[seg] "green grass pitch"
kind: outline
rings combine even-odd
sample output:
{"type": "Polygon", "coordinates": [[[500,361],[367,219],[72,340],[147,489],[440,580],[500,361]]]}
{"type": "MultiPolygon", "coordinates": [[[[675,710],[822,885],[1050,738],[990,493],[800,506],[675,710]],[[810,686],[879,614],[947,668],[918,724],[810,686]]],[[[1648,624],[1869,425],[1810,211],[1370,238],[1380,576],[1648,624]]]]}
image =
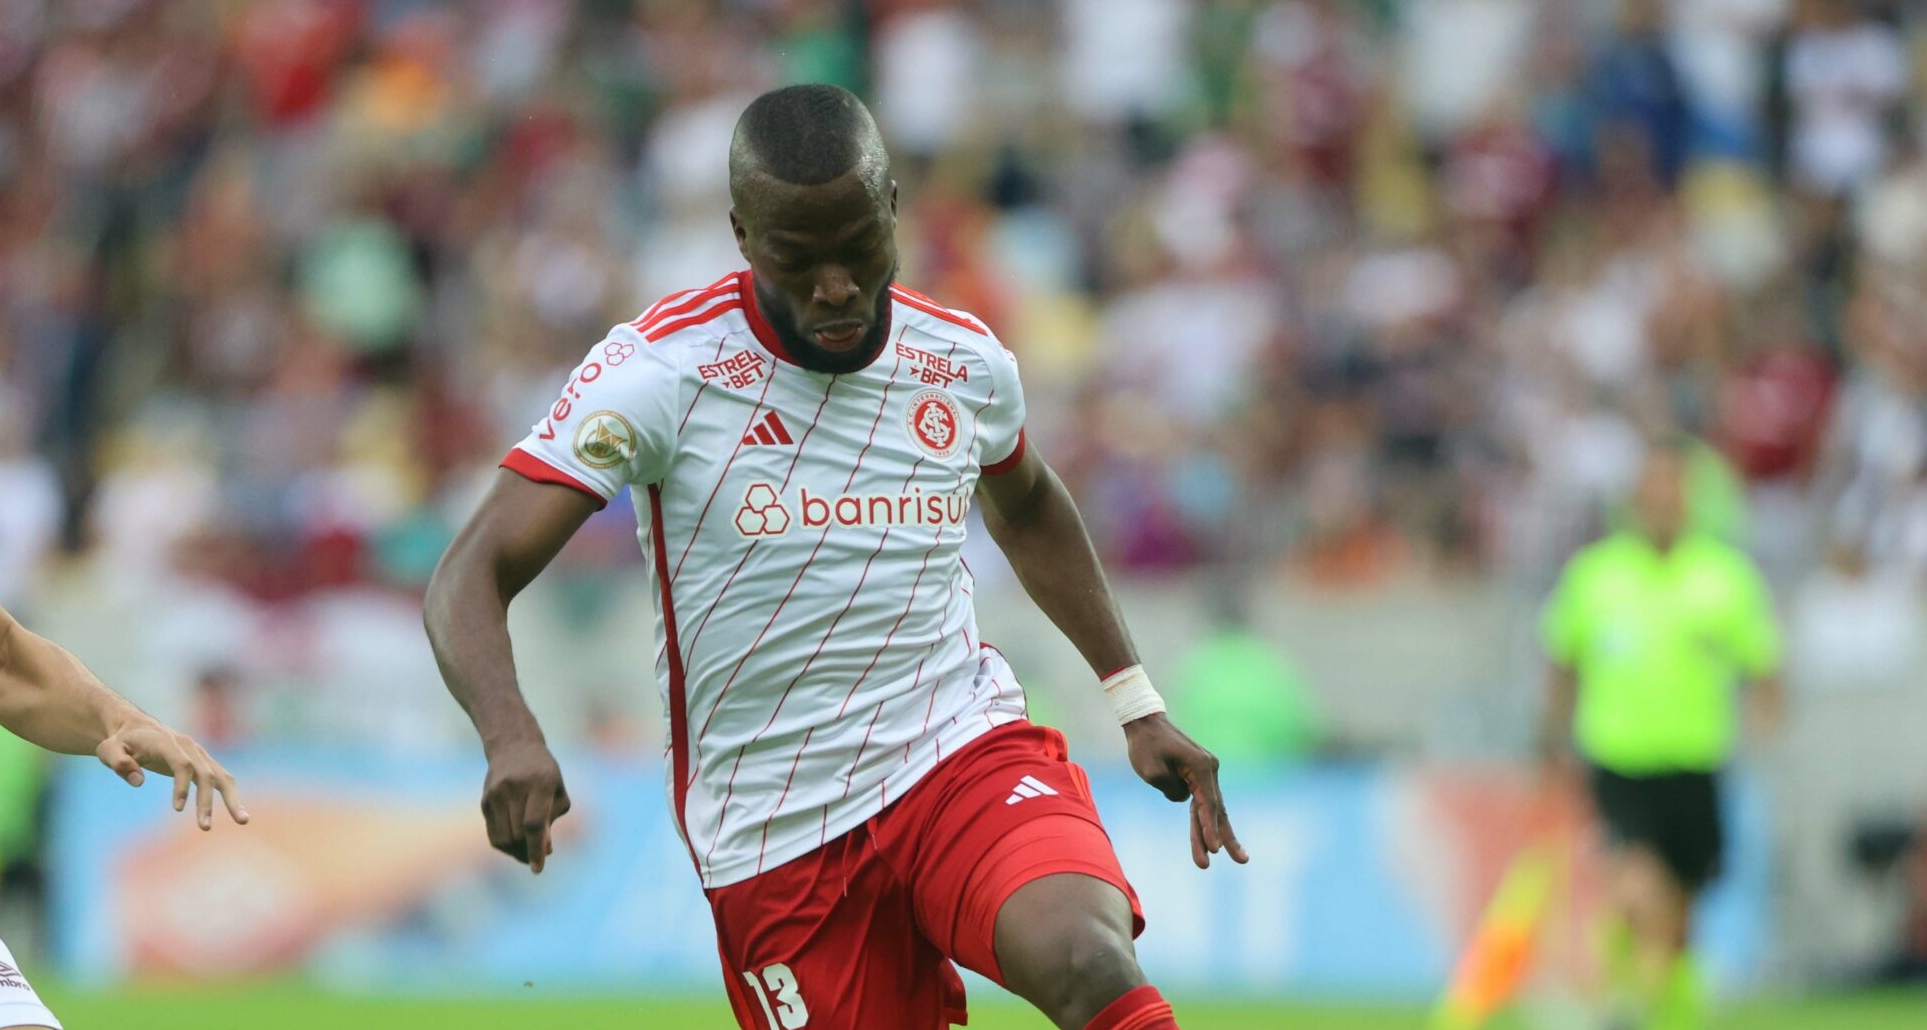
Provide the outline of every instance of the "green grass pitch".
{"type": "MultiPolygon", "coordinates": [[[[452,1002],[354,998],[283,986],[227,991],[153,989],[112,994],[90,994],[51,986],[42,992],[70,1030],[314,1030],[352,1027],[358,1030],[458,1030],[735,1030],[721,1001],[551,999],[527,996],[497,1001],[452,1002]]],[[[1735,1005],[1722,1011],[1712,1030],[1920,1030],[1927,1025],[1927,994],[1886,994],[1735,1005]]],[[[1227,1004],[1179,998],[1176,1009],[1186,1030],[1423,1030],[1422,1012],[1411,1009],[1353,1006],[1279,1006],[1227,1004]]],[[[1010,1003],[987,1001],[974,1007],[970,1030],[1051,1030],[1042,1018],[1010,1003]]],[[[1531,1030],[1523,1022],[1501,1020],[1491,1030],[1531,1030]]]]}

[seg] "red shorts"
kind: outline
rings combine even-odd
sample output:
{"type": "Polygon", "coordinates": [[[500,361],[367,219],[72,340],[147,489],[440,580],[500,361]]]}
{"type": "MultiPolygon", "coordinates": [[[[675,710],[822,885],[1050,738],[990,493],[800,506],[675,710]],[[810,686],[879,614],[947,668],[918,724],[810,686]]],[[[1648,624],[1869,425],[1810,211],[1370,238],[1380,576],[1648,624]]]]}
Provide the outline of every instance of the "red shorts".
{"type": "Polygon", "coordinates": [[[1043,876],[1069,872],[1093,876],[1120,888],[1134,910],[1134,933],[1143,930],[1142,911],[1102,828],[1082,769],[1069,761],[1066,742],[1055,730],[1020,721],[991,731],[945,760],[886,811],[820,849],[759,876],[709,891],[730,998],[739,1025],[747,1030],[935,1030],[964,1021],[964,989],[952,960],[1001,984],[994,948],[995,915],[1015,890],[1043,876]]]}

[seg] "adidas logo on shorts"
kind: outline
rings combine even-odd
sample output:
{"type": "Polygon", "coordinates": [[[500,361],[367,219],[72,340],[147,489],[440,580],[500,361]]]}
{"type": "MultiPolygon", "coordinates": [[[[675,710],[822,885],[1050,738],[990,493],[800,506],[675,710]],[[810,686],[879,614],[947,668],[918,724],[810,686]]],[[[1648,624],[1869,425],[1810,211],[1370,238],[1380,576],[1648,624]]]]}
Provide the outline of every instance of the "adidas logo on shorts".
{"type": "Polygon", "coordinates": [[[1054,797],[1060,793],[1033,776],[1025,775],[1015,787],[1012,794],[1006,799],[1006,805],[1014,805],[1026,799],[1049,795],[1054,797]]]}

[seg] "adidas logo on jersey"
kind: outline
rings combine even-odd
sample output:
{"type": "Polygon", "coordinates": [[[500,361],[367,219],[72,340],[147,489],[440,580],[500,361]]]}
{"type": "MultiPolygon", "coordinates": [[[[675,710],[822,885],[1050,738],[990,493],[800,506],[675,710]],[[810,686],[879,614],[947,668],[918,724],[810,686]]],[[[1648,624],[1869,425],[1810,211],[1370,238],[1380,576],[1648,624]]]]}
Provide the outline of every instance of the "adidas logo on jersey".
{"type": "Polygon", "coordinates": [[[1011,794],[1006,800],[1006,805],[1015,805],[1024,800],[1045,796],[1058,796],[1059,792],[1035,777],[1026,774],[1018,783],[1011,794]]]}
{"type": "Polygon", "coordinates": [[[741,443],[745,446],[768,445],[792,445],[796,443],[777,412],[772,410],[754,423],[750,431],[743,436],[741,443]]]}

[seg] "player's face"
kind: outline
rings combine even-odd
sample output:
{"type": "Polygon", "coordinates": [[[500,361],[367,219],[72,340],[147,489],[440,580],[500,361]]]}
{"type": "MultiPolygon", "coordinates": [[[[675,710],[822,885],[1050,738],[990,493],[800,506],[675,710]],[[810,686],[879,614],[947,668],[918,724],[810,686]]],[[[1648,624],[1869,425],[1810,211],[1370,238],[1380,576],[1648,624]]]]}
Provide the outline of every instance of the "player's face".
{"type": "Polygon", "coordinates": [[[814,187],[764,181],[731,215],[740,250],[753,271],[758,303],[765,318],[800,364],[819,371],[846,372],[866,366],[882,348],[891,285],[897,268],[895,184],[891,185],[887,196],[877,196],[855,172],[814,187]]]}

